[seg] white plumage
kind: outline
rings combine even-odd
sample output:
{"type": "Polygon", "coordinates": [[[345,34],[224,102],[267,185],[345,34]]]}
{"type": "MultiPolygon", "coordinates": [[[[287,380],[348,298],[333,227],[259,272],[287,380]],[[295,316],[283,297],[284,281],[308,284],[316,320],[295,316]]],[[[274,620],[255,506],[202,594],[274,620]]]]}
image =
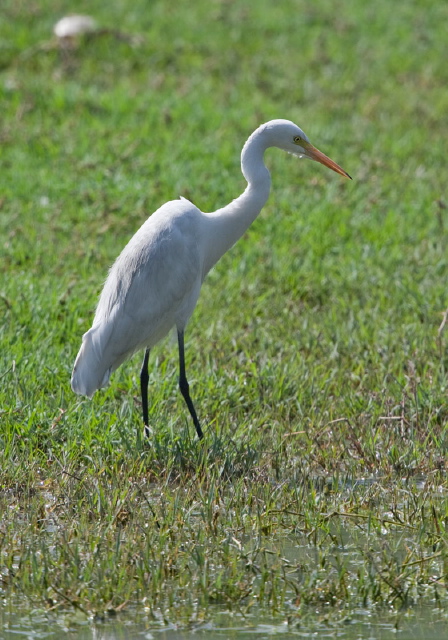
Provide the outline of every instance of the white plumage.
{"type": "Polygon", "coordinates": [[[72,379],[72,388],[77,393],[90,396],[98,389],[106,385],[112,372],[118,368],[127,358],[140,349],[153,346],[170,331],[173,326],[184,328],[196,304],[202,280],[201,265],[202,261],[198,250],[200,231],[200,211],[186,199],[166,203],[150,217],[130,240],[110,270],[98,303],[92,327],[83,337],[83,343],[75,363],[72,379]]]}
{"type": "Polygon", "coordinates": [[[270,175],[263,161],[264,152],[268,147],[275,146],[291,153],[318,161],[344,176],[350,177],[343,169],[311,145],[307,137],[299,127],[286,120],[275,120],[260,126],[250,137],[242,150],[241,167],[248,184],[244,193],[225,207],[212,213],[204,213],[186,199],[167,202],[148,218],[125,247],[111,268],[100,297],[91,329],[84,336],[74,367],[71,381],[72,389],[77,393],[90,396],[98,389],[107,385],[110,376],[127,358],[140,349],[147,349],[141,375],[141,385],[144,425],[148,426],[147,395],[147,367],[149,350],[174,327],[178,328],[180,371],[179,384],[200,438],[202,433],[189,392],[185,371],[183,334],[187,323],[196,305],[204,277],[221,256],[238,240],[258,214],[266,201],[270,190],[270,175]]]}

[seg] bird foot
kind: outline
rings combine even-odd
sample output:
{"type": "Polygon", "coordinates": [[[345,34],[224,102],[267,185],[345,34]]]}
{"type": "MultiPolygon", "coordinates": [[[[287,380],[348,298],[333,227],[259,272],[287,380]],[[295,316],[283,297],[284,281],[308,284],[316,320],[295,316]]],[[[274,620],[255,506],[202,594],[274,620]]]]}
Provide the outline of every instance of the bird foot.
{"type": "Polygon", "coordinates": [[[144,433],[145,439],[149,439],[153,434],[153,432],[151,428],[147,425],[145,425],[144,428],[144,433]]]}

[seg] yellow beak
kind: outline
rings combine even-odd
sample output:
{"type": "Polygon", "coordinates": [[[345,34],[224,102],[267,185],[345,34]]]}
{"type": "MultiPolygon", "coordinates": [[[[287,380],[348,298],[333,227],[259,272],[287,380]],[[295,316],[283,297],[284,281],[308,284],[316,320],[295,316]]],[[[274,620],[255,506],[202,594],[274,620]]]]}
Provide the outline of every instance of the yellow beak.
{"type": "Polygon", "coordinates": [[[351,176],[336,163],[323,153],[316,148],[310,143],[301,144],[304,147],[307,157],[324,165],[341,175],[350,179],[352,179],[351,176]]]}

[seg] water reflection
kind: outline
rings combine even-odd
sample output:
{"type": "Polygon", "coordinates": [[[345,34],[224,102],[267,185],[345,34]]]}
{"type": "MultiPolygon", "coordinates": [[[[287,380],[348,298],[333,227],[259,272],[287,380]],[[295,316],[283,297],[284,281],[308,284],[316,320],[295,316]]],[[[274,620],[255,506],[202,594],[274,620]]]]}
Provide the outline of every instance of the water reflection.
{"type": "Polygon", "coordinates": [[[448,622],[434,621],[434,612],[428,609],[414,610],[408,620],[405,614],[397,614],[394,621],[383,622],[366,611],[360,611],[349,619],[337,624],[330,624],[325,622],[297,625],[289,625],[283,621],[275,622],[250,620],[238,614],[226,613],[217,614],[214,622],[192,625],[191,629],[181,630],[173,626],[154,627],[154,623],[130,620],[113,620],[99,623],[69,616],[51,619],[43,612],[37,611],[24,615],[0,609],[0,639],[5,640],[16,640],[22,638],[43,640],[65,638],[72,640],[240,640],[248,639],[269,640],[274,637],[278,640],[290,640],[298,638],[338,638],[348,640],[439,640],[448,636],[448,622]]]}

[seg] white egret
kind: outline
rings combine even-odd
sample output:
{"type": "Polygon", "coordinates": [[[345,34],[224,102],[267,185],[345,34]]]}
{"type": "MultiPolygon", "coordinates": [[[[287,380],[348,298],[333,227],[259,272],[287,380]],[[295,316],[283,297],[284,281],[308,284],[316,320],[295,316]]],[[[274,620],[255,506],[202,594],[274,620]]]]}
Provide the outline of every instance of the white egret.
{"type": "Polygon", "coordinates": [[[140,382],[145,433],[149,435],[148,404],[148,361],[150,349],[175,326],[177,330],[179,355],[179,386],[192,418],[199,438],[204,437],[190,394],[185,370],[184,331],[196,305],[204,277],[221,257],[240,238],[262,209],[270,193],[270,174],[263,161],[264,153],[269,147],[276,147],[300,157],[312,159],[319,162],[345,177],[351,178],[341,167],[313,146],[303,131],[290,121],[278,119],[265,123],[255,130],[244,145],[241,156],[241,168],[248,185],[242,194],[226,206],[211,213],[204,213],[185,198],[168,202],[152,214],[129,241],[111,268],[100,297],[91,329],[84,334],[81,347],[75,362],[71,380],[72,391],[91,397],[96,390],[107,385],[111,374],[129,357],[138,350],[146,349],[140,375],[140,382]]]}
{"type": "Polygon", "coordinates": [[[53,30],[54,34],[60,39],[66,39],[73,38],[77,36],[95,32],[98,28],[96,21],[91,17],[87,15],[70,15],[62,18],[54,25],[53,30]]]}

